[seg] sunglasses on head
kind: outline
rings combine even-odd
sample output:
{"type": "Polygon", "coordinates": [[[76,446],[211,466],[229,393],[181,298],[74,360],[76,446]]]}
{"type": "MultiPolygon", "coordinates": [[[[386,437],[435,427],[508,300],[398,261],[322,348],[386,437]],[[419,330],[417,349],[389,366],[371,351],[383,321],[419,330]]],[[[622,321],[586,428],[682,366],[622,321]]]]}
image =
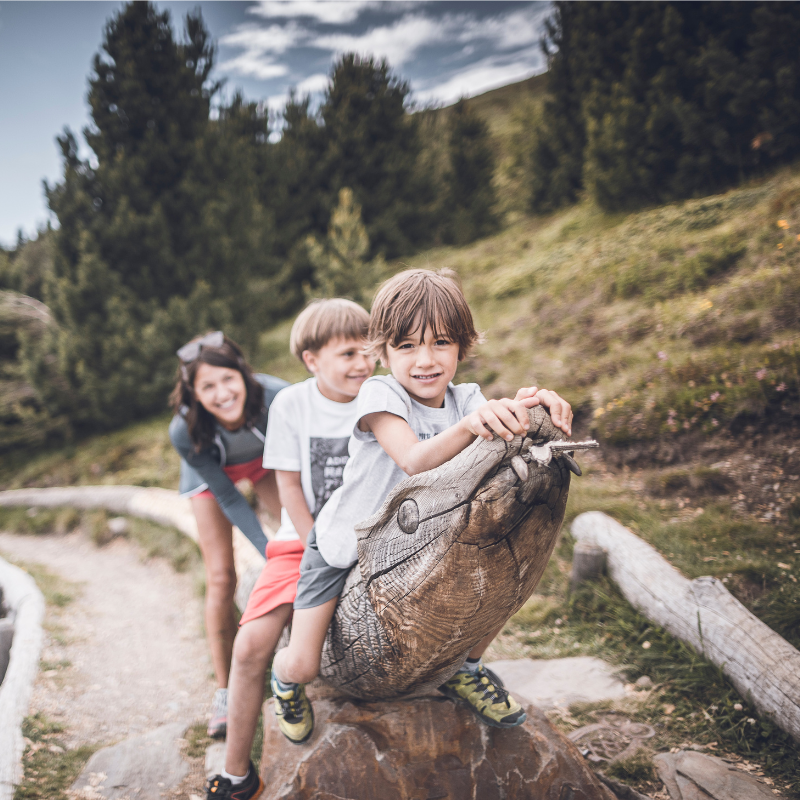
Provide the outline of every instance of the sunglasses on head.
{"type": "Polygon", "coordinates": [[[177,356],[185,365],[197,359],[200,354],[201,350],[205,347],[217,348],[222,346],[224,342],[224,335],[222,331],[215,331],[205,335],[198,339],[189,342],[176,351],[177,356]]]}

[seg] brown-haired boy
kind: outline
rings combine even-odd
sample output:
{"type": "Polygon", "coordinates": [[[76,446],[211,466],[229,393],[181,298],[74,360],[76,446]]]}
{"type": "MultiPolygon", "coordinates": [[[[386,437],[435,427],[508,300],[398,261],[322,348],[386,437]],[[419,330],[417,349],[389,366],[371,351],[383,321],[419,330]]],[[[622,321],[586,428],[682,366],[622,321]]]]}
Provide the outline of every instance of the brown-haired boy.
{"type": "Polygon", "coordinates": [[[362,384],[372,375],[376,361],[363,353],[369,317],[365,310],[348,299],[315,300],[298,316],[291,330],[290,348],[313,376],[307,380],[281,390],[287,395],[271,404],[263,461],[266,468],[275,469],[282,508],[281,524],[274,539],[267,546],[267,562],[249,598],[234,645],[228,700],[227,742],[225,770],[210,780],[207,797],[217,800],[252,800],[264,787],[249,758],[259,712],[263,699],[264,676],[283,628],[291,617],[303,548],[315,518],[333,491],[341,485],[343,470],[348,457],[348,444],[357,413],[356,399],[362,384]]]}
{"type": "MultiPolygon", "coordinates": [[[[572,408],[554,392],[533,387],[519,389],[515,399],[485,400],[476,384],[452,385],[458,363],[479,338],[467,302],[453,273],[408,269],[384,283],[374,301],[370,320],[368,349],[392,372],[390,376],[377,376],[366,381],[358,396],[358,411],[342,486],[334,493],[315,521],[301,563],[290,644],[275,655],[271,682],[280,729],[293,742],[304,742],[313,730],[313,711],[301,685],[317,676],[325,636],[348,572],[357,559],[355,525],[375,512],[402,478],[435,468],[454,457],[479,436],[490,439],[494,432],[509,441],[529,427],[527,409],[540,403],[549,408],[554,425],[571,434],[572,408]]],[[[526,716],[521,707],[481,664],[481,657],[496,632],[475,646],[458,672],[440,690],[467,703],[488,724],[504,728],[521,724],[526,716]]]]}

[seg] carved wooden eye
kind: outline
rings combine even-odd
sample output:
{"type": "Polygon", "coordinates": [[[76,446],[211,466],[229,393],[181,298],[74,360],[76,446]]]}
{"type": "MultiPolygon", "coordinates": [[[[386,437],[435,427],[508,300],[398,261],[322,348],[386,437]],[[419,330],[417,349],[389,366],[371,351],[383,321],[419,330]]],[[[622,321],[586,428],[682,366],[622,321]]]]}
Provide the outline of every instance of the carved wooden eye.
{"type": "Polygon", "coordinates": [[[397,513],[397,519],[399,527],[406,533],[410,534],[415,532],[419,525],[419,510],[416,502],[412,499],[406,499],[400,506],[397,513]]]}

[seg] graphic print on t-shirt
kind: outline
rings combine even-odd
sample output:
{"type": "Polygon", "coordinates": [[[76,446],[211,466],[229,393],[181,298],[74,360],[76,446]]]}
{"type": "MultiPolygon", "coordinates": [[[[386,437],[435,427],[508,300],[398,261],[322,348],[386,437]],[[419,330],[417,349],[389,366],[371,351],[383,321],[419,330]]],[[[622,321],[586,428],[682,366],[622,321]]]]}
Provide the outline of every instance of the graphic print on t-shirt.
{"type": "Polygon", "coordinates": [[[348,459],[348,450],[349,436],[338,438],[320,438],[310,437],[310,463],[312,487],[315,500],[313,513],[314,519],[334,491],[341,486],[344,467],[348,459]]]}

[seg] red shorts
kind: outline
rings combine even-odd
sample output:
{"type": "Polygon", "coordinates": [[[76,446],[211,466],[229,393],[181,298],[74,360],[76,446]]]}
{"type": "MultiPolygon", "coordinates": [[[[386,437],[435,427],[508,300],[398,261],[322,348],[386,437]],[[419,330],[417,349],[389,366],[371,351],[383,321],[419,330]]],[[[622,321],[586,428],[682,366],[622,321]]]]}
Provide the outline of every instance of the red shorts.
{"type": "Polygon", "coordinates": [[[293,603],[295,598],[300,565],[304,550],[302,542],[298,539],[286,541],[269,541],[266,552],[267,561],[249,597],[246,608],[240,621],[240,626],[266,614],[280,605],[293,603]]]}
{"type": "MultiPolygon", "coordinates": [[[[223,470],[234,484],[245,478],[255,485],[272,470],[262,468],[261,458],[257,458],[247,462],[224,466],[223,470]]],[[[200,497],[212,497],[215,495],[207,489],[193,496],[200,497]]]]}

